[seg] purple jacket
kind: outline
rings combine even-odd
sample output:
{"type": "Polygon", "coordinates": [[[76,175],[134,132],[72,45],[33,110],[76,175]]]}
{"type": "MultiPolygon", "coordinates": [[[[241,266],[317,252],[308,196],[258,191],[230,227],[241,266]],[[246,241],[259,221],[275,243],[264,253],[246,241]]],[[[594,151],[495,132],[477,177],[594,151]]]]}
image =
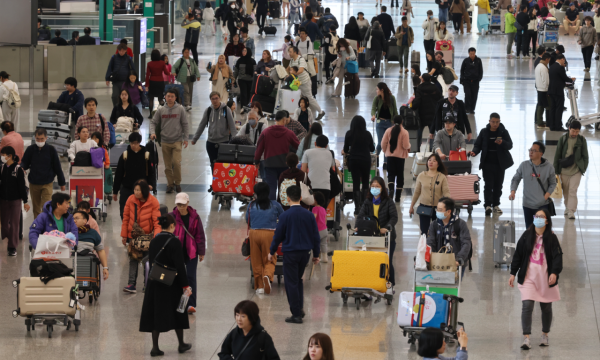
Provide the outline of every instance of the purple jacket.
{"type": "MultiPolygon", "coordinates": [[[[187,241],[187,250],[188,256],[193,257],[193,254],[201,255],[205,255],[205,235],[202,223],[200,218],[196,211],[190,206],[188,206],[188,212],[190,215],[189,227],[188,229],[189,233],[193,235],[193,241],[187,241]]],[[[184,229],[183,220],[176,206],[171,214],[176,219],[176,226],[174,234],[183,243],[184,235],[187,235],[184,229]]]]}
{"type": "MultiPolygon", "coordinates": [[[[29,236],[29,241],[32,247],[36,249],[39,235],[53,230],[57,230],[56,222],[52,213],[51,201],[47,201],[43,206],[43,210],[34,221],[30,227],[29,236]]],[[[78,241],[78,229],[74,222],[72,214],[66,213],[68,214],[63,215],[64,231],[65,234],[69,232],[73,233],[78,241]]]]}
{"type": "Polygon", "coordinates": [[[141,102],[138,86],[142,86],[142,88],[145,92],[145,88],[138,80],[133,87],[129,86],[132,84],[128,81],[127,81],[123,83],[122,88],[128,90],[128,91],[130,95],[130,102],[135,105],[136,105],[141,102]]]}

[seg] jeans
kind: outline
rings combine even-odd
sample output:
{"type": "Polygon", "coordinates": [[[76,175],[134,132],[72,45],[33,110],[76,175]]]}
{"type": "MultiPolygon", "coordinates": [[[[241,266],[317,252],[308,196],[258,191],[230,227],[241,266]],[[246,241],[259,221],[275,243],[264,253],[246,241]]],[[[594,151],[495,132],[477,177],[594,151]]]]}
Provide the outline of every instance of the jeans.
{"type": "Polygon", "coordinates": [[[533,218],[537,211],[543,209],[548,209],[548,205],[544,205],[537,209],[535,209],[524,207],[523,208],[524,217],[526,228],[529,228],[533,223],[533,218]]]}
{"type": "Polygon", "coordinates": [[[120,216],[122,220],[123,216],[124,208],[129,197],[134,194],[133,190],[128,188],[121,186],[119,190],[120,194],[119,200],[120,212],[120,216]]]}
{"type": "Polygon", "coordinates": [[[302,315],[303,305],[304,301],[303,296],[303,276],[307,265],[310,259],[311,251],[288,251],[283,254],[284,262],[283,270],[284,272],[284,283],[288,301],[292,315],[293,316],[298,317],[302,315]]]}
{"type": "Polygon", "coordinates": [[[265,167],[265,177],[262,181],[266,182],[269,186],[270,191],[269,196],[269,200],[276,200],[278,187],[278,180],[281,173],[288,169],[288,167],[265,167]]]}
{"type": "Polygon", "coordinates": [[[520,56],[520,54],[522,49],[522,45],[524,38],[524,31],[522,30],[517,30],[516,33],[515,37],[516,39],[516,56],[520,56]]]}
{"type": "MultiPolygon", "coordinates": [[[[534,308],[535,301],[531,300],[522,300],[522,313],[521,318],[523,333],[523,335],[531,335],[532,315],[534,308]]],[[[552,303],[540,303],[540,307],[542,312],[542,333],[549,333],[552,321],[552,303]]]]}
{"type": "Polygon", "coordinates": [[[484,163],[482,167],[483,176],[484,184],[484,208],[488,206],[492,207],[500,205],[500,200],[502,193],[502,188],[505,174],[505,170],[503,169],[497,164],[484,163]]]}
{"type": "MultiPolygon", "coordinates": [[[[421,234],[423,234],[427,235],[430,225],[432,218],[431,216],[423,215],[419,215],[420,226],[421,234]]],[[[418,205],[421,206],[427,207],[433,210],[434,209],[430,206],[422,205],[418,205]]]]}
{"type": "Polygon", "coordinates": [[[259,28],[258,33],[261,34],[262,34],[266,18],[267,14],[265,13],[257,13],[255,14],[256,18],[256,22],[259,28]]]}
{"type": "Polygon", "coordinates": [[[512,45],[515,39],[516,33],[516,32],[512,33],[506,33],[507,37],[507,46],[506,50],[507,55],[510,55],[512,51],[512,45]]]}
{"type": "Polygon", "coordinates": [[[466,110],[471,111],[475,110],[478,97],[479,87],[479,81],[472,80],[474,81],[465,80],[462,85],[464,89],[465,95],[465,106],[466,110]]]}
{"type": "Polygon", "coordinates": [[[406,159],[392,156],[387,158],[388,162],[387,170],[388,184],[396,184],[396,191],[401,190],[404,185],[404,168],[406,159]]]}
{"type": "Polygon", "coordinates": [[[581,172],[577,172],[576,174],[572,175],[567,175],[561,174],[560,176],[562,184],[564,200],[564,204],[568,210],[574,213],[576,212],[578,203],[577,192],[582,176],[581,172]]]}
{"type": "Polygon", "coordinates": [[[550,109],[550,116],[547,121],[547,125],[552,131],[556,131],[563,127],[562,120],[564,104],[565,101],[564,92],[559,93],[558,95],[554,94],[550,95],[551,100],[550,109]]]}
{"type": "MultiPolygon", "coordinates": [[[[378,139],[376,150],[378,157],[380,153],[382,148],[381,147],[381,142],[386,130],[392,126],[391,120],[383,119],[377,119],[376,122],[376,131],[378,139]]],[[[387,158],[384,153],[384,163],[387,163],[387,158]]]]}
{"type": "Polygon", "coordinates": [[[362,181],[362,189],[365,193],[369,188],[371,162],[370,157],[367,159],[348,159],[348,169],[352,175],[353,187],[353,191],[356,192],[360,191],[360,186],[362,181]]]}
{"type": "Polygon", "coordinates": [[[240,94],[238,97],[238,102],[239,102],[241,106],[245,106],[249,104],[250,103],[250,99],[252,95],[252,81],[242,80],[238,80],[238,84],[240,88],[240,94]]]}
{"type": "Polygon", "coordinates": [[[448,8],[439,8],[438,18],[440,22],[444,22],[447,23],[448,17],[448,8]]]}
{"type": "Polygon", "coordinates": [[[594,48],[593,44],[592,46],[583,47],[581,50],[582,54],[583,54],[584,64],[584,68],[588,68],[587,69],[591,68],[591,61],[593,53],[594,48]]]}
{"type": "Polygon", "coordinates": [[[435,40],[433,39],[429,40],[424,40],[424,44],[425,52],[431,51],[435,51],[435,40]]]}
{"type": "MultiPolygon", "coordinates": [[[[138,274],[138,271],[140,263],[139,261],[131,258],[129,258],[129,270],[128,285],[131,285],[136,286],[138,274]]],[[[146,274],[147,276],[145,269],[149,259],[148,256],[148,252],[144,252],[143,254],[144,256],[141,262],[143,268],[144,278],[144,284],[146,281],[146,274]]]]}
{"type": "Polygon", "coordinates": [[[167,186],[172,187],[175,185],[180,185],[182,177],[181,176],[182,147],[183,143],[179,141],[175,143],[170,144],[163,141],[162,146],[163,161],[165,166],[165,174],[167,178],[167,186]]]}
{"type": "MultiPolygon", "coordinates": [[[[288,23],[288,27],[286,31],[287,35],[291,35],[290,30],[293,25],[297,22],[300,22],[300,15],[298,11],[294,13],[290,13],[290,19],[288,23]]],[[[295,33],[294,35],[296,35],[295,33]]]]}
{"type": "Polygon", "coordinates": [[[408,45],[400,45],[402,46],[398,46],[399,60],[399,64],[401,69],[403,68],[407,69],[408,68],[410,64],[408,56],[409,56],[409,52],[410,46],[408,45]]]}
{"type": "Polygon", "coordinates": [[[113,105],[113,107],[116,107],[119,102],[121,90],[123,85],[124,81],[113,81],[112,84],[112,93],[111,98],[113,105]]]}
{"type": "MultiPolygon", "coordinates": [[[[138,108],[138,110],[141,112],[139,113],[143,115],[143,111],[142,113],[143,107],[142,109],[142,104],[141,102],[137,104],[134,105],[138,108]]],[[[137,120],[136,118],[135,120],[137,120]]]]}
{"type": "Polygon", "coordinates": [[[371,74],[372,76],[377,75],[379,75],[381,62],[382,60],[382,51],[371,51],[371,59],[369,60],[371,63],[371,74]]]}
{"type": "Polygon", "coordinates": [[[544,110],[546,110],[546,120],[548,121],[549,114],[550,108],[549,101],[550,103],[549,97],[547,92],[536,91],[538,95],[535,116],[535,121],[536,125],[543,125],[544,122],[543,119],[544,110]]]}

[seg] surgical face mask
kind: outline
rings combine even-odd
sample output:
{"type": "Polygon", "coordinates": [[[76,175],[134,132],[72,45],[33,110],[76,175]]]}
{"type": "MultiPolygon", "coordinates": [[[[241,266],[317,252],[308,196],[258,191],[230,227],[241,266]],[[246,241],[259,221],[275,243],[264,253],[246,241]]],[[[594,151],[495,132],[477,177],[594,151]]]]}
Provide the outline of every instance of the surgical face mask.
{"type": "Polygon", "coordinates": [[[430,16],[427,18],[431,20],[433,17],[434,16],[430,16]]]}
{"type": "Polygon", "coordinates": [[[446,218],[445,213],[445,212],[436,211],[436,217],[440,220],[442,220],[446,218]]]}
{"type": "Polygon", "coordinates": [[[36,145],[41,148],[42,147],[45,145],[45,142],[40,142],[36,141],[36,145]]]}
{"type": "Polygon", "coordinates": [[[248,121],[250,125],[250,126],[254,126],[256,124],[256,120],[248,120],[248,121]]]}
{"type": "Polygon", "coordinates": [[[345,51],[346,50],[345,47],[340,47],[340,51],[345,51]]]}
{"type": "Polygon", "coordinates": [[[379,196],[381,192],[381,188],[372,187],[371,186],[370,191],[373,196],[379,196]]]}
{"type": "Polygon", "coordinates": [[[7,163],[7,161],[8,161],[6,157],[2,156],[0,159],[2,162],[3,163],[7,163]]]}
{"type": "Polygon", "coordinates": [[[234,9],[235,9],[235,5],[231,5],[231,8],[234,9]]]}
{"type": "Polygon", "coordinates": [[[536,228],[544,228],[542,227],[546,226],[546,219],[540,218],[534,218],[533,223],[536,228]]]}

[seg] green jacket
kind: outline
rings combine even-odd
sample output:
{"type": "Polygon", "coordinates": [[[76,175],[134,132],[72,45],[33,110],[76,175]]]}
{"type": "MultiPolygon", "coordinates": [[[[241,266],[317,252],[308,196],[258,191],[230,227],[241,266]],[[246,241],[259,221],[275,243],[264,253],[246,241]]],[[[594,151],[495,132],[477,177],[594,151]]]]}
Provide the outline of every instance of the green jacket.
{"type": "MultiPolygon", "coordinates": [[[[184,61],[183,57],[178,60],[175,63],[172,67],[172,71],[177,73],[176,80],[182,83],[187,82],[187,66],[185,62],[182,65],[181,62],[184,61]],[[179,70],[180,65],[181,65],[181,69],[179,70]]],[[[190,74],[196,78],[200,78],[200,72],[197,65],[192,57],[190,57],[190,74]]]]}
{"type": "MultiPolygon", "coordinates": [[[[383,99],[382,99],[378,96],[377,95],[374,99],[372,104],[371,115],[374,116],[378,117],[380,111],[383,104],[383,99]]],[[[396,104],[396,100],[394,95],[390,95],[391,97],[391,105],[389,110],[391,115],[391,121],[397,114],[398,116],[398,109],[396,104]]]]}
{"type": "MultiPolygon", "coordinates": [[[[589,163],[589,159],[587,142],[584,136],[578,135],[577,140],[574,146],[575,162],[583,175],[587,169],[589,163]]],[[[569,135],[568,133],[560,137],[555,154],[554,160],[554,164],[555,172],[557,175],[561,174],[561,170],[560,160],[566,158],[566,153],[568,149],[567,140],[569,135]]]]}
{"type": "Polygon", "coordinates": [[[508,12],[505,15],[505,33],[516,33],[517,30],[514,24],[516,20],[515,16],[512,13],[508,12]]]}

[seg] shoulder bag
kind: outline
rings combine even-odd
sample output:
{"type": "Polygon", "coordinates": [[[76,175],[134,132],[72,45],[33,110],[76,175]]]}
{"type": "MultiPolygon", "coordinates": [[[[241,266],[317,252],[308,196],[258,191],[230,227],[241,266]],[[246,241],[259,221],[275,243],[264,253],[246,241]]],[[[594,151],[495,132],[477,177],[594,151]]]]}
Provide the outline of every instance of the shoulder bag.
{"type": "MultiPolygon", "coordinates": [[[[329,167],[330,177],[330,195],[332,199],[342,192],[343,188],[339,178],[337,172],[330,168],[329,167]]],[[[333,151],[334,150],[330,150],[331,153],[333,158],[333,162],[335,165],[335,157],[333,151]]]]}
{"type": "Polygon", "coordinates": [[[141,227],[138,223],[137,216],[137,204],[135,204],[134,217],[135,215],[132,231],[133,246],[135,250],[145,252],[149,250],[149,246],[153,236],[153,234],[145,234],[144,230],[141,227]]]}
{"type": "Polygon", "coordinates": [[[302,202],[305,204],[310,206],[314,204],[314,197],[313,192],[308,186],[306,183],[307,175],[307,173],[305,173],[303,182],[300,183],[301,191],[302,202]]]}
{"type": "Polygon", "coordinates": [[[161,249],[156,256],[149,274],[149,279],[168,286],[172,285],[177,274],[177,270],[176,269],[163,264],[157,261],[158,258],[168,244],[174,237],[172,235],[161,249]]]}
{"type": "MultiPolygon", "coordinates": [[[[429,207],[425,205],[421,204],[419,204],[416,211],[417,215],[422,216],[426,216],[433,217],[434,215],[434,206],[429,207]]],[[[433,188],[432,201],[434,204],[435,202],[435,188],[437,181],[439,177],[439,173],[435,180],[433,188]]]]}
{"type": "Polygon", "coordinates": [[[253,200],[248,206],[248,218],[247,235],[242,244],[241,251],[241,252],[244,257],[249,257],[250,255],[249,232],[250,227],[251,221],[250,223],[251,218],[250,217],[251,211],[251,207],[254,202],[253,200]]]}
{"type": "MultiPolygon", "coordinates": [[[[548,201],[550,202],[546,205],[548,205],[548,209],[550,216],[554,216],[556,215],[555,206],[553,200],[549,196],[548,201]]],[[[534,166],[532,165],[534,164],[530,162],[534,174],[535,174],[537,182],[542,189],[544,194],[547,192],[542,183],[539,176],[536,171],[534,166]]]]}

